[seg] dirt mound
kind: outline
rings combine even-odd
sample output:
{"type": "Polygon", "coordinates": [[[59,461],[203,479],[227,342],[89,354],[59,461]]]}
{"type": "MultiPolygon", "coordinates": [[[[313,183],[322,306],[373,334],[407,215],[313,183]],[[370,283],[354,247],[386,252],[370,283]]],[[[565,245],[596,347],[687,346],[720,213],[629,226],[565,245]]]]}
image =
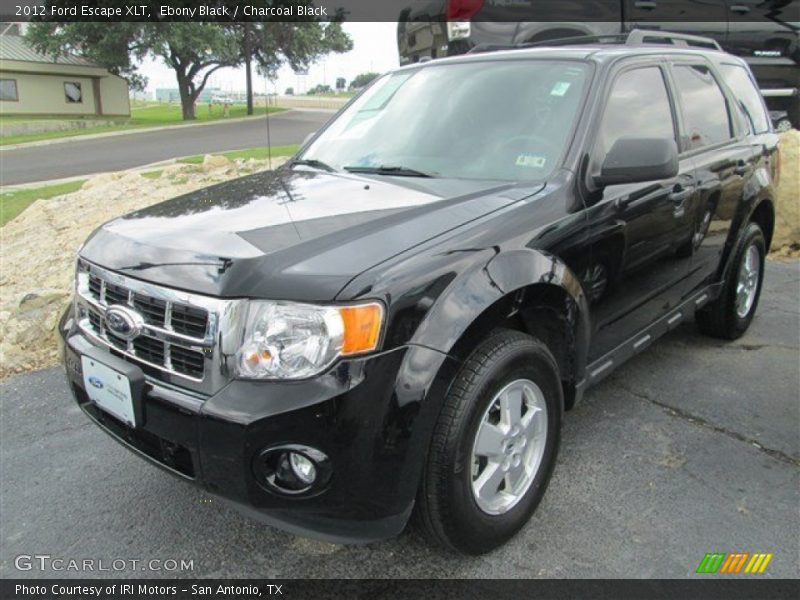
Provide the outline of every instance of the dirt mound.
{"type": "Polygon", "coordinates": [[[772,254],[784,256],[800,256],[800,131],[792,130],[782,134],[780,143],[781,157],[781,169],[779,191],[777,199],[775,229],[772,246],[772,254]]]}
{"type": "MultiPolygon", "coordinates": [[[[136,172],[107,173],[91,178],[75,193],[36,202],[1,229],[2,251],[0,266],[0,378],[13,374],[54,365],[58,362],[57,341],[57,322],[69,301],[74,275],[74,264],[77,249],[97,226],[120,215],[220,181],[267,169],[267,161],[233,161],[217,156],[207,157],[202,165],[175,164],[165,168],[158,179],[147,178],[136,172]]],[[[274,159],[273,168],[279,164],[279,159],[274,159]]]]}

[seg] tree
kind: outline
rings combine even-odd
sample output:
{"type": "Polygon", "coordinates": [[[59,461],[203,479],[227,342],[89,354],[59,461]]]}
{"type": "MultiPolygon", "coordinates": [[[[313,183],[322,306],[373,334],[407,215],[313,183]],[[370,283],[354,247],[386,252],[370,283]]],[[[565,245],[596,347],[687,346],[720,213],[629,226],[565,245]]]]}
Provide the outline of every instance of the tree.
{"type": "Polygon", "coordinates": [[[333,94],[333,89],[329,85],[325,84],[319,84],[307,91],[307,95],[328,94],[333,94]]]}
{"type": "MultiPolygon", "coordinates": [[[[270,22],[250,23],[246,29],[242,23],[160,22],[132,22],[108,24],[97,22],[34,22],[28,29],[26,36],[31,45],[41,51],[54,54],[71,52],[81,55],[117,74],[127,77],[134,85],[143,87],[144,80],[136,71],[136,63],[148,55],[161,58],[176,74],[184,120],[195,119],[195,103],[214,72],[226,67],[248,66],[251,55],[263,75],[274,76],[282,64],[289,63],[294,69],[306,66],[327,52],[343,52],[352,48],[352,42],[339,23],[306,22],[270,22]],[[249,45],[245,52],[245,34],[249,45]]],[[[252,103],[252,84],[247,94],[252,103]]],[[[54,0],[53,5],[67,0],[54,0]]]]}
{"type": "Polygon", "coordinates": [[[184,120],[195,119],[194,104],[213,73],[224,67],[240,65],[242,52],[240,32],[216,23],[191,23],[185,22],[163,23],[115,23],[111,25],[98,22],[75,23],[59,22],[37,22],[30,25],[26,34],[27,41],[35,48],[46,53],[74,53],[85,57],[117,74],[143,82],[136,70],[136,63],[148,55],[159,57],[175,71],[184,120]]]}
{"type": "Polygon", "coordinates": [[[351,82],[349,86],[351,90],[356,89],[362,88],[368,84],[380,75],[379,73],[372,72],[368,72],[357,75],[351,82]]]}
{"type": "Polygon", "coordinates": [[[195,103],[213,73],[225,67],[233,67],[239,65],[241,60],[241,39],[237,32],[215,23],[182,23],[170,23],[148,24],[144,26],[144,37],[151,53],[162,58],[175,72],[182,106],[183,120],[195,119],[195,103]]]}
{"type": "Polygon", "coordinates": [[[247,115],[254,115],[253,100],[252,71],[252,23],[248,22],[242,23],[243,33],[243,58],[245,67],[246,81],[246,93],[247,115]]]}
{"type": "Polygon", "coordinates": [[[250,70],[250,57],[255,60],[259,71],[262,75],[271,79],[275,77],[281,65],[288,63],[294,71],[308,68],[311,63],[325,54],[332,52],[346,52],[352,49],[352,39],[342,30],[340,22],[333,22],[325,24],[314,21],[304,22],[261,22],[236,24],[243,29],[243,59],[247,76],[247,93],[249,106],[252,102],[252,88],[250,70]]]}
{"type": "Polygon", "coordinates": [[[109,36],[109,25],[92,22],[77,22],[65,27],[58,23],[35,22],[30,24],[26,32],[26,38],[29,44],[39,51],[49,55],[68,54],[78,54],[107,69],[112,73],[126,78],[133,90],[143,90],[148,80],[136,72],[135,61],[140,61],[147,53],[140,40],[141,24],[125,22],[113,24],[114,34],[109,36]]]}
{"type": "Polygon", "coordinates": [[[261,74],[269,78],[274,78],[282,64],[288,64],[294,71],[305,70],[315,61],[327,53],[334,52],[340,53],[349,51],[353,47],[351,38],[343,31],[339,22],[322,23],[314,21],[300,22],[281,22],[270,21],[266,22],[253,23],[254,35],[253,54],[261,74]]]}

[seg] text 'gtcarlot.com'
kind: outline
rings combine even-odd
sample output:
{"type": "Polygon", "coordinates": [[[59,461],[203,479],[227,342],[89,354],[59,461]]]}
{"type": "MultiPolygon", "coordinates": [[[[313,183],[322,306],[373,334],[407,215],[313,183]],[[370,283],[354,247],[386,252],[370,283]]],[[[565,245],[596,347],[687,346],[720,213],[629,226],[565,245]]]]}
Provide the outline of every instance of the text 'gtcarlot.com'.
{"type": "Polygon", "coordinates": [[[58,557],[45,554],[37,555],[18,555],[15,559],[14,563],[17,570],[24,571],[38,570],[43,571],[95,572],[108,571],[194,571],[194,561],[183,559],[125,559],[85,558],[77,559],[58,557]]]}

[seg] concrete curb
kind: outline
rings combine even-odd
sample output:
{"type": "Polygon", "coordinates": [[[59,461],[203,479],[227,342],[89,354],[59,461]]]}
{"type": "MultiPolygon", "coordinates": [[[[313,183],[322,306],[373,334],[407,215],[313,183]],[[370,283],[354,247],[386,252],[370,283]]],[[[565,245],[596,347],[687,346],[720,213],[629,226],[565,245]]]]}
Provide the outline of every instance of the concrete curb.
{"type": "MultiPolygon", "coordinates": [[[[228,124],[259,119],[266,120],[265,114],[229,119],[221,119],[205,122],[178,124],[159,127],[145,127],[113,132],[98,133],[79,135],[7,145],[0,146],[0,153],[18,149],[96,139],[157,131],[165,131],[190,127],[198,127],[228,124]]],[[[277,113],[273,113],[272,118],[299,110],[297,109],[285,109],[277,113]]],[[[301,109],[317,112],[328,112],[328,109],[301,109]]]]}

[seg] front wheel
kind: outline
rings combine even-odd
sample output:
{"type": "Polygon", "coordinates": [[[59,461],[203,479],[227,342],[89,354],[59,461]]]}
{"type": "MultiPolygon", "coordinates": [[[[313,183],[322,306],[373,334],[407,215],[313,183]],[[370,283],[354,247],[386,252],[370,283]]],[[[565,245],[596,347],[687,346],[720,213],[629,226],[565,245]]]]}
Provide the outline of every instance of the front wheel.
{"type": "Polygon", "coordinates": [[[719,297],[716,301],[696,313],[696,321],[701,332],[716,337],[733,340],[743,335],[748,328],[756,311],[763,281],[766,246],[762,231],[756,223],[749,223],[734,251],[732,267],[719,297]]]}
{"type": "Polygon", "coordinates": [[[468,554],[483,554],[502,544],[518,532],[529,519],[545,492],[558,450],[563,400],[557,364],[547,347],[533,337],[515,331],[498,330],[476,348],[465,362],[453,382],[436,425],[417,503],[418,520],[429,539],[452,550],[468,554]]]}

